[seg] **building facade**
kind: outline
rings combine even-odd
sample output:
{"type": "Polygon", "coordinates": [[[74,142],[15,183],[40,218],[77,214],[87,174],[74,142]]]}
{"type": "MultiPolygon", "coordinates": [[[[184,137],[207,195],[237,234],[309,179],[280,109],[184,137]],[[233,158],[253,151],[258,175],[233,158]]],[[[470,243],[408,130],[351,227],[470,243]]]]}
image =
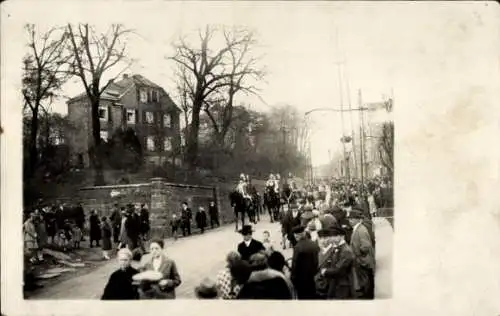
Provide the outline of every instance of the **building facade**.
{"type": "MultiPolygon", "coordinates": [[[[135,131],[142,145],[145,158],[152,163],[159,163],[166,157],[173,162],[180,163],[180,109],[173,101],[163,88],[140,75],[123,75],[122,79],[109,85],[101,96],[99,112],[101,140],[107,142],[116,130],[131,128],[135,131]]],[[[67,103],[68,109],[68,119],[74,127],[67,135],[67,142],[69,146],[73,164],[88,167],[90,163],[89,150],[93,144],[90,102],[85,93],[70,99],[67,103]]]]}

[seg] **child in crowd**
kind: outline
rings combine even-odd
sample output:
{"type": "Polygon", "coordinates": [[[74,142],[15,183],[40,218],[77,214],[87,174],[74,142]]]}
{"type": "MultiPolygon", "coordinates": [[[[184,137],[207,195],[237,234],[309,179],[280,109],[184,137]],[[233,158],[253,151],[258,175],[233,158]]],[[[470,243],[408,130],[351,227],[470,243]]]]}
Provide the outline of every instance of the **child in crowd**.
{"type": "Polygon", "coordinates": [[[266,231],[263,232],[263,238],[262,242],[264,246],[266,254],[270,255],[274,250],[271,239],[270,238],[270,232],[266,230],[266,231]]]}
{"type": "Polygon", "coordinates": [[[71,231],[73,246],[74,249],[80,249],[80,242],[82,238],[82,231],[75,223],[71,223],[71,231]]]}
{"type": "Polygon", "coordinates": [[[170,222],[171,232],[174,239],[175,240],[177,240],[178,236],[178,230],[180,226],[181,221],[179,217],[175,213],[173,214],[170,222]]]}

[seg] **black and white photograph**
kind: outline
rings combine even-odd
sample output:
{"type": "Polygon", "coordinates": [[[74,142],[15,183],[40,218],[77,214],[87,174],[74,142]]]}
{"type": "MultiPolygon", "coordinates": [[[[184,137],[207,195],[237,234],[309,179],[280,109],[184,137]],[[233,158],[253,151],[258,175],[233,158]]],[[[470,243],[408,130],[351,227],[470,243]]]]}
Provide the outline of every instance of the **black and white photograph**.
{"type": "MultiPolygon", "coordinates": [[[[437,142],[431,131],[418,127],[421,139],[411,138],[411,120],[416,126],[425,120],[407,111],[408,90],[424,99],[419,86],[406,83],[409,67],[425,76],[410,53],[411,35],[400,30],[393,20],[416,24],[404,2],[375,5],[367,2],[195,1],[127,1],[97,5],[74,1],[75,14],[56,18],[57,4],[26,20],[18,16],[23,10],[2,8],[17,41],[14,63],[20,72],[8,106],[19,112],[20,144],[18,162],[22,173],[22,196],[16,211],[22,214],[22,222],[8,222],[19,229],[22,242],[14,241],[23,259],[20,289],[24,301],[135,301],[140,300],[325,301],[390,301],[395,295],[395,239],[402,234],[411,234],[416,241],[432,229],[421,225],[417,234],[409,231],[401,216],[421,216],[432,204],[416,202],[417,185],[433,191],[433,182],[419,182],[423,175],[412,161],[413,149],[431,155],[424,142],[437,142]]],[[[419,54],[436,54],[428,46],[415,44],[419,54]]],[[[434,199],[440,208],[443,195],[437,190],[434,199]]],[[[401,240],[397,245],[407,250],[414,246],[401,240]]],[[[464,114],[446,111],[454,120],[464,114]]],[[[429,157],[429,164],[443,163],[435,152],[436,163],[429,157]]],[[[408,258],[407,265],[425,266],[408,258]]],[[[9,43],[2,42],[2,52],[9,49],[9,43]]],[[[7,113],[2,108],[3,130],[7,113]]],[[[425,253],[416,246],[414,256],[425,253]]],[[[424,19],[424,10],[414,11],[424,19]]],[[[400,269],[398,275],[412,274],[400,269]]],[[[10,181],[2,178],[2,188],[10,181]]]]}
{"type": "Polygon", "coordinates": [[[24,296],[29,299],[172,299],[181,298],[220,299],[319,299],[334,300],[388,298],[391,294],[391,248],[394,220],[393,189],[393,163],[394,123],[390,116],[396,100],[385,66],[362,69],[377,53],[357,46],[374,36],[351,29],[348,23],[341,24],[321,14],[318,22],[290,36],[290,24],[218,23],[185,20],[180,30],[173,19],[160,34],[153,32],[152,24],[72,23],[44,28],[36,24],[25,25],[26,50],[23,65],[22,93],[24,98],[23,134],[24,238],[24,296]],[[322,26],[330,28],[330,32],[319,32],[322,26]]]}

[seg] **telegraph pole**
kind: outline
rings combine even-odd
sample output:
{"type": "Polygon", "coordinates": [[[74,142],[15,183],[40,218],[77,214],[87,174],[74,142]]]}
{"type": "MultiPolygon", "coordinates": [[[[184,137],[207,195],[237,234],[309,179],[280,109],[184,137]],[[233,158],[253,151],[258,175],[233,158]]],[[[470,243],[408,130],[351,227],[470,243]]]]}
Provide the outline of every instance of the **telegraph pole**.
{"type": "Polygon", "coordinates": [[[364,168],[365,170],[364,161],[364,111],[362,101],[362,96],[360,88],[358,91],[358,98],[360,118],[360,131],[359,135],[360,139],[360,155],[361,177],[362,193],[364,196],[364,168]]]}
{"type": "Polygon", "coordinates": [[[358,161],[356,155],[356,145],[355,147],[356,142],[354,138],[355,134],[354,135],[354,130],[353,117],[352,108],[350,96],[350,92],[349,79],[347,75],[347,69],[346,72],[346,81],[347,97],[347,101],[349,109],[349,115],[351,128],[352,148],[354,163],[354,175],[359,174],[358,171],[357,165],[358,161]]]}
{"type": "MultiPolygon", "coordinates": [[[[340,65],[343,63],[339,61],[337,63],[336,61],[338,78],[339,92],[340,99],[341,115],[342,140],[343,152],[343,156],[345,175],[347,180],[351,179],[350,178],[350,172],[348,163],[347,152],[346,154],[345,136],[344,113],[343,95],[342,78],[340,65]]],[[[336,27],[335,47],[340,56],[339,49],[339,38],[338,29],[336,27]]]]}
{"type": "Polygon", "coordinates": [[[346,179],[349,180],[350,178],[350,172],[347,157],[345,141],[344,142],[345,134],[344,113],[343,94],[342,87],[341,74],[340,67],[340,63],[337,62],[337,71],[338,75],[339,91],[340,100],[341,116],[342,140],[344,168],[345,174],[346,179]]]}

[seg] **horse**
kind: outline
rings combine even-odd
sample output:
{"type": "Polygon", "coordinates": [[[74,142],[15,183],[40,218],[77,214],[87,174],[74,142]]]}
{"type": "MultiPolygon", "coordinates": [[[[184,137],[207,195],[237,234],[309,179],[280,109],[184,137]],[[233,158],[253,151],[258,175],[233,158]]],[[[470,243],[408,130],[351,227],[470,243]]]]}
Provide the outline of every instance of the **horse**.
{"type": "Polygon", "coordinates": [[[279,220],[279,213],[281,204],[280,199],[280,195],[275,192],[273,187],[268,186],[265,190],[264,195],[264,205],[267,209],[270,216],[271,222],[272,223],[279,220]]]}
{"type": "Polygon", "coordinates": [[[236,224],[235,230],[238,231],[238,220],[240,216],[242,227],[245,225],[245,214],[249,215],[249,220],[255,224],[256,224],[254,213],[252,205],[252,200],[244,197],[241,193],[234,189],[229,195],[230,203],[233,208],[235,217],[235,226],[236,224]]]}
{"type": "Polygon", "coordinates": [[[248,191],[251,197],[251,202],[249,208],[249,217],[252,216],[254,217],[254,223],[260,221],[260,217],[261,205],[260,197],[254,185],[249,185],[248,187],[248,191]]]}

